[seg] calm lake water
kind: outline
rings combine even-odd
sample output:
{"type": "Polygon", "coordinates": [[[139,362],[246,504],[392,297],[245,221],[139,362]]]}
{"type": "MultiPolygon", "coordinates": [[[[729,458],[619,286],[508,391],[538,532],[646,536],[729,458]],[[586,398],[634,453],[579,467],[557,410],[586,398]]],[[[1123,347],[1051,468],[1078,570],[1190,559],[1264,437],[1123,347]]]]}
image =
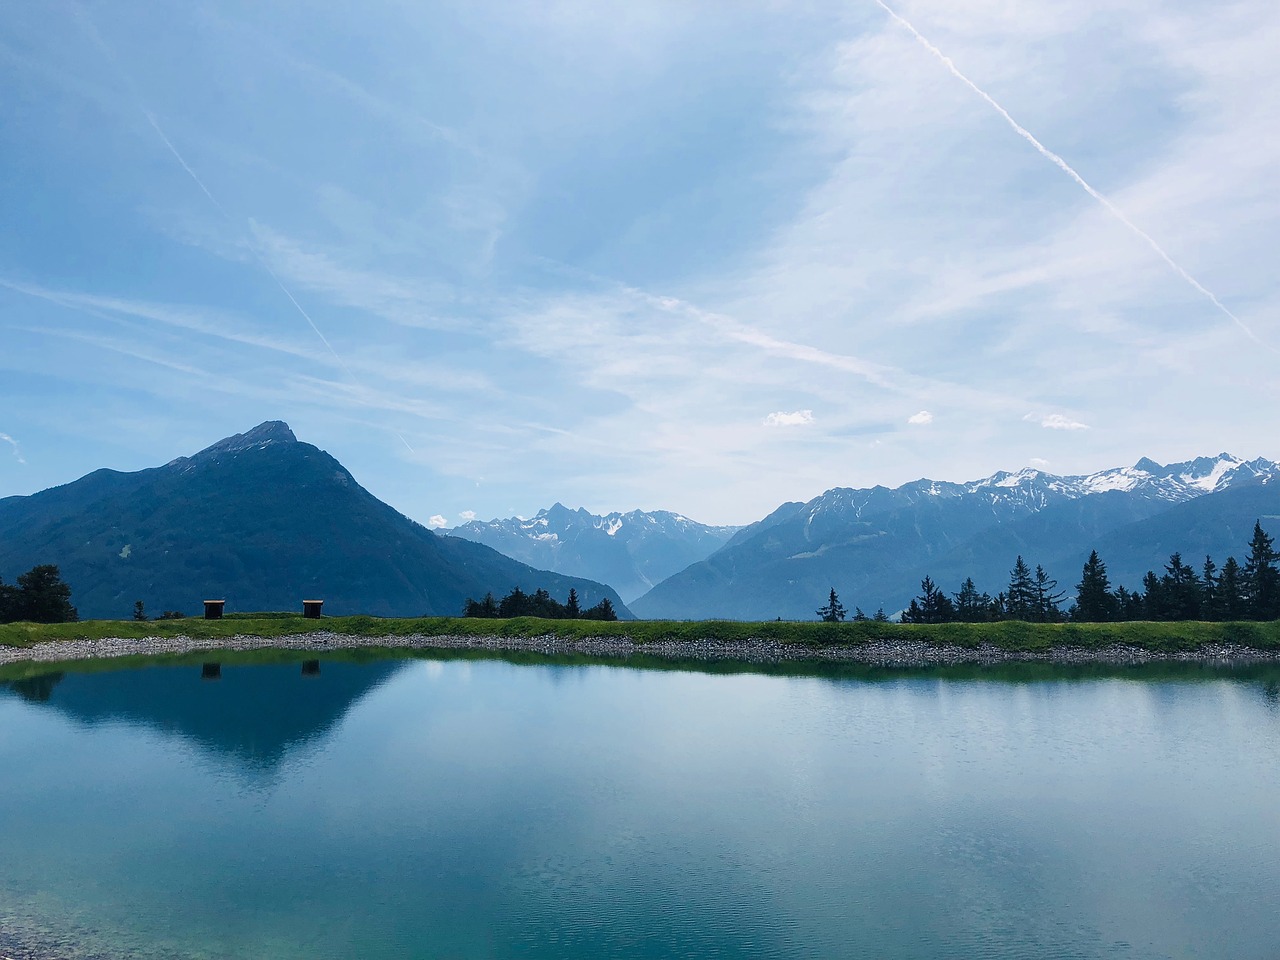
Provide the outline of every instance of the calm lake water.
{"type": "Polygon", "coordinates": [[[1217,674],[1196,668],[1133,671],[1021,669],[897,673],[847,668],[809,675],[521,663],[458,657],[318,664],[221,665],[221,679],[202,679],[200,664],[0,678],[0,943],[72,944],[71,955],[268,958],[695,957],[1063,958],[1278,957],[1280,945],[1280,669],[1217,674]]]}

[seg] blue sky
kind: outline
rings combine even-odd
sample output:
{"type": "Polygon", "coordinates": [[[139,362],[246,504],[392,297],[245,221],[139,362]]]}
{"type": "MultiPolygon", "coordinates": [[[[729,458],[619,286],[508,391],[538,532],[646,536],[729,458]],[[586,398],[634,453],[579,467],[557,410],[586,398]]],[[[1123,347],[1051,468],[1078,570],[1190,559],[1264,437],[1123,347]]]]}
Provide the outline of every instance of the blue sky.
{"type": "Polygon", "coordinates": [[[1280,208],[1280,8],[1270,2],[919,0],[890,4],[1028,130],[1064,159],[1237,318],[1238,324],[1020,135],[874,1],[768,3],[569,3],[157,4],[48,2],[5,5],[0,21],[0,496],[31,493],[103,466],[129,470],[155,465],[272,418],[338,457],[374,493],[422,523],[532,513],[556,500],[593,509],[670,508],[708,522],[744,522],[833,486],[893,485],[922,476],[959,481],[1032,464],[1061,474],[1220,452],[1277,458],[1280,208]]]}

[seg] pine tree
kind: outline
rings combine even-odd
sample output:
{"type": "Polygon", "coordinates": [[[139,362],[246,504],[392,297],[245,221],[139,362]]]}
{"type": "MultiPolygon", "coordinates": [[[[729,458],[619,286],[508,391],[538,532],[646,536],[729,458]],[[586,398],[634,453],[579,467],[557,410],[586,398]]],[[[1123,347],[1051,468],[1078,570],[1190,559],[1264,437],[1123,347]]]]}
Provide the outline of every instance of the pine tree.
{"type": "Polygon", "coordinates": [[[991,600],[990,615],[992,621],[1000,621],[1009,619],[1008,608],[1008,600],[1006,592],[1000,592],[991,600]]]}
{"type": "Polygon", "coordinates": [[[499,615],[502,619],[528,615],[529,598],[518,585],[498,603],[499,615]]]}
{"type": "Polygon", "coordinates": [[[133,621],[146,621],[148,618],[146,614],[143,601],[139,599],[135,603],[133,613],[133,621]]]}
{"type": "Polygon", "coordinates": [[[983,622],[990,619],[992,599],[989,595],[979,593],[971,577],[963,582],[959,591],[955,594],[954,601],[956,618],[962,622],[983,622]]]}
{"type": "Polygon", "coordinates": [[[1200,605],[1201,617],[1206,620],[1220,620],[1219,610],[1217,567],[1211,556],[1206,555],[1204,562],[1200,579],[1201,589],[1201,601],[1200,605]]]}
{"type": "Polygon", "coordinates": [[[566,617],[570,619],[576,619],[580,618],[581,612],[580,603],[575,588],[571,588],[569,592],[565,609],[566,617]]]}
{"type": "Polygon", "coordinates": [[[1247,607],[1244,594],[1243,574],[1237,560],[1230,555],[1224,563],[1217,585],[1217,608],[1220,618],[1227,621],[1236,621],[1244,618],[1247,607]]]}
{"type": "Polygon", "coordinates": [[[1055,622],[1063,619],[1059,606],[1066,594],[1057,591],[1058,582],[1050,578],[1042,566],[1037,565],[1033,583],[1032,618],[1038,622],[1055,622]]]}
{"type": "Polygon", "coordinates": [[[1200,616],[1201,584],[1193,568],[1183,563],[1180,553],[1176,552],[1171,555],[1169,563],[1165,567],[1166,572],[1160,582],[1165,615],[1164,619],[1178,621],[1197,620],[1200,616]]]}
{"type": "Polygon", "coordinates": [[[814,612],[824,622],[840,622],[844,620],[846,615],[846,610],[839,600],[833,586],[830,591],[828,603],[814,612]]]}
{"type": "Polygon", "coordinates": [[[1248,616],[1256,620],[1270,620],[1280,617],[1280,569],[1277,565],[1280,556],[1274,548],[1273,538],[1264,532],[1258,521],[1255,526],[1250,545],[1250,552],[1243,569],[1243,580],[1248,616]]]}
{"type": "Polygon", "coordinates": [[[869,618],[867,616],[860,607],[855,606],[855,611],[852,620],[855,622],[867,622],[869,618]]]}
{"type": "Polygon", "coordinates": [[[911,622],[936,624],[950,621],[955,618],[955,609],[949,597],[935,585],[930,576],[926,576],[921,583],[921,594],[912,604],[918,608],[920,618],[911,622]]]}
{"type": "Polygon", "coordinates": [[[877,610],[872,619],[876,622],[889,622],[889,618],[881,605],[877,610]]]}
{"type": "Polygon", "coordinates": [[[1005,595],[1005,615],[1007,619],[1028,621],[1032,619],[1036,598],[1035,589],[1030,570],[1023,558],[1019,555],[1011,572],[1009,585],[1005,595]]]}
{"type": "Polygon", "coordinates": [[[37,623],[73,622],[79,619],[77,612],[70,602],[71,591],[68,585],[62,581],[57,565],[46,564],[37,566],[18,577],[18,604],[17,619],[37,623]]]}
{"type": "Polygon", "coordinates": [[[1161,582],[1152,571],[1148,571],[1143,578],[1142,605],[1144,619],[1151,621],[1162,621],[1167,619],[1167,609],[1161,582]]]}
{"type": "Polygon", "coordinates": [[[1113,595],[1105,564],[1094,549],[1083,566],[1081,582],[1076,585],[1077,595],[1073,613],[1073,619],[1089,622],[1107,622],[1115,619],[1117,614],[1117,597],[1113,595]]]}
{"type": "Polygon", "coordinates": [[[604,621],[616,621],[618,618],[610,599],[606,597],[594,606],[582,612],[582,619],[604,621]]]}
{"type": "Polygon", "coordinates": [[[1128,591],[1125,587],[1119,586],[1114,593],[1117,619],[1123,621],[1133,621],[1142,619],[1144,615],[1144,605],[1142,596],[1136,591],[1128,591]]]}

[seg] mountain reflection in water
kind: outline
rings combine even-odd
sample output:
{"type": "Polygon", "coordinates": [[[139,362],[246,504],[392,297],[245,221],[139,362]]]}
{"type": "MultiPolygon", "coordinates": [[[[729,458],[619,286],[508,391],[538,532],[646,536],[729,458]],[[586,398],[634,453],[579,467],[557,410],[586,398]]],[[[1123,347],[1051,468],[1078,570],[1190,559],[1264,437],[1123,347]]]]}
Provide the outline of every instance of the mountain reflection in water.
{"type": "Polygon", "coordinates": [[[406,666],[404,661],[386,660],[367,663],[326,662],[321,670],[317,660],[262,665],[219,662],[218,680],[210,683],[209,663],[91,672],[60,671],[11,680],[7,688],[29,702],[44,704],[83,724],[128,723],[175,735],[218,754],[233,758],[248,768],[267,769],[278,766],[293,747],[320,738],[337,725],[354,704],[406,666]]]}

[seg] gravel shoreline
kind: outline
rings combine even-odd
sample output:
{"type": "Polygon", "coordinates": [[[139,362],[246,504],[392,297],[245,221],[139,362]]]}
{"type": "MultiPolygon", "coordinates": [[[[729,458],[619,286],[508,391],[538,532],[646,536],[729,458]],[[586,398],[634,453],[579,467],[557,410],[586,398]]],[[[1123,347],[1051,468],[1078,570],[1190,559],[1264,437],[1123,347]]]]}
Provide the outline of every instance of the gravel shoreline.
{"type": "Polygon", "coordinates": [[[1065,646],[1037,652],[1009,651],[987,643],[974,647],[939,645],[916,641],[875,641],[862,644],[813,646],[766,640],[731,641],[705,640],[673,640],[638,643],[624,637],[566,639],[552,635],[537,637],[462,636],[423,636],[365,637],[321,631],[272,638],[247,635],[217,638],[166,637],[53,641],[25,648],[0,646],[0,665],[22,662],[64,662],[73,660],[226,651],[275,649],[322,653],[336,650],[377,647],[398,649],[485,650],[497,652],[531,652],[549,655],[572,654],[622,659],[639,655],[688,660],[731,661],[763,664],[812,661],[900,667],[1021,662],[1127,665],[1166,661],[1217,664],[1280,663],[1280,651],[1265,651],[1239,645],[1213,644],[1186,651],[1160,652],[1124,645],[1090,648],[1065,646]]]}

